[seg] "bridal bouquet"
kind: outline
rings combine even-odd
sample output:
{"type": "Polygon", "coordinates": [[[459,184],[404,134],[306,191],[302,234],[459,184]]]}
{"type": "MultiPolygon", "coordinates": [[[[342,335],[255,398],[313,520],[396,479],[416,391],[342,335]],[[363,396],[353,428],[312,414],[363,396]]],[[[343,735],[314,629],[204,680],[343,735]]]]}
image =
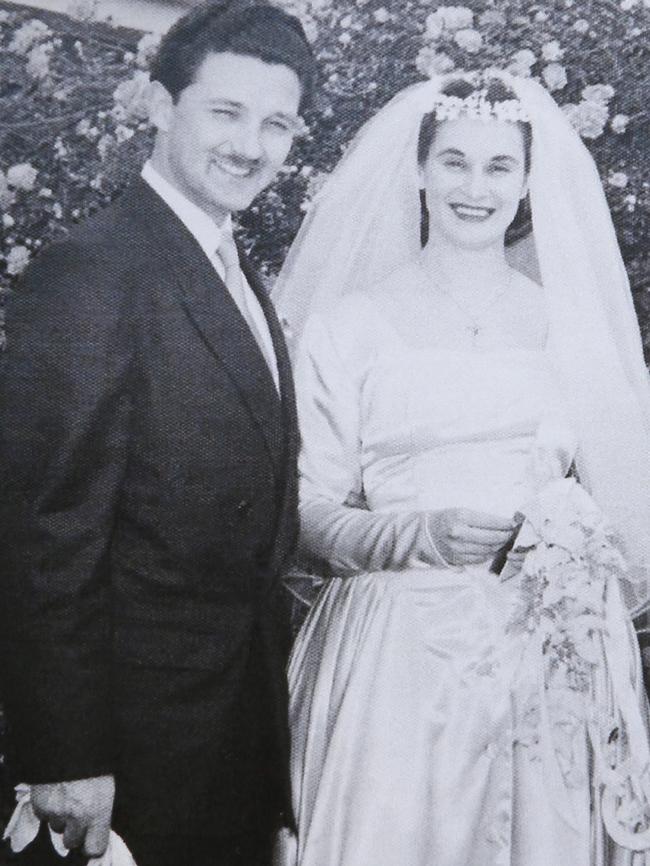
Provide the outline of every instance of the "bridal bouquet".
{"type": "Polygon", "coordinates": [[[536,697],[525,702],[524,723],[534,730],[538,756],[544,761],[545,775],[557,792],[559,809],[566,805],[566,816],[571,818],[570,791],[584,787],[588,763],[584,760],[585,729],[593,752],[593,784],[602,804],[602,818],[608,833],[618,844],[637,851],[650,845],[650,746],[639,700],[632,682],[633,656],[630,621],[620,596],[627,577],[626,563],[615,536],[597,505],[573,477],[550,481],[528,507],[514,547],[526,552],[508,630],[511,635],[520,636],[539,662],[535,666],[522,664],[520,686],[529,677],[525,692],[536,697]]]}

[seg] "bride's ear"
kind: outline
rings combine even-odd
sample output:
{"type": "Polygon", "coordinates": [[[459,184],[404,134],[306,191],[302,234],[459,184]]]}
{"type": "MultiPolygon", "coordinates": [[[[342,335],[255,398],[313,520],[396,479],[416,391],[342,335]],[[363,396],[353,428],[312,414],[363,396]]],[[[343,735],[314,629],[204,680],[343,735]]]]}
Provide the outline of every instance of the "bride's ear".
{"type": "Polygon", "coordinates": [[[149,120],[159,131],[166,132],[169,128],[173,111],[173,100],[171,95],[165,87],[158,81],[153,81],[149,86],[148,98],[149,112],[149,120]]]}
{"type": "Polygon", "coordinates": [[[522,188],[520,195],[520,201],[524,201],[528,197],[529,193],[529,187],[528,176],[524,180],[522,188]]]}

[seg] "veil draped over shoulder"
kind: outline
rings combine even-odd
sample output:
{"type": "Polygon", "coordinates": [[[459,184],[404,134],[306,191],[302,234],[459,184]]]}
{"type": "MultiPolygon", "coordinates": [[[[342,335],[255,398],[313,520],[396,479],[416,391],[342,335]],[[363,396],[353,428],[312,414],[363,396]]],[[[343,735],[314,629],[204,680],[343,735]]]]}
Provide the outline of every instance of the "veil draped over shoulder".
{"type": "MultiPolygon", "coordinates": [[[[495,71],[516,94],[530,118],[532,130],[532,159],[529,183],[534,245],[549,316],[548,353],[565,394],[580,444],[577,468],[581,480],[623,538],[631,570],[623,591],[629,611],[634,615],[650,607],[650,387],[629,285],[599,175],[590,154],[552,97],[536,82],[495,71]]],[[[361,288],[367,293],[391,271],[413,258],[420,252],[420,215],[417,144],[420,123],[445,81],[462,76],[452,74],[409,87],[398,94],[362,128],[312,204],[277,282],[273,297],[290,342],[298,340],[309,314],[334,306],[347,293],[361,288]]]]}

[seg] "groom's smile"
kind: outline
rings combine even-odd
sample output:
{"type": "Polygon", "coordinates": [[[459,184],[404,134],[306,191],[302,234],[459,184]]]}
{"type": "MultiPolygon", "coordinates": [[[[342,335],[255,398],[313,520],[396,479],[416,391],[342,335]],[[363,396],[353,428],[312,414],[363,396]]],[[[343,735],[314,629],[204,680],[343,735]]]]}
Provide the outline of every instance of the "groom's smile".
{"type": "Polygon", "coordinates": [[[227,214],[245,209],[258,194],[271,183],[288,155],[295,135],[301,126],[298,112],[301,95],[301,86],[297,74],[285,65],[267,63],[257,58],[227,52],[209,53],[197,71],[193,82],[181,92],[176,101],[158,85],[151,117],[160,134],[153,162],[161,173],[192,201],[220,223],[227,214]]]}

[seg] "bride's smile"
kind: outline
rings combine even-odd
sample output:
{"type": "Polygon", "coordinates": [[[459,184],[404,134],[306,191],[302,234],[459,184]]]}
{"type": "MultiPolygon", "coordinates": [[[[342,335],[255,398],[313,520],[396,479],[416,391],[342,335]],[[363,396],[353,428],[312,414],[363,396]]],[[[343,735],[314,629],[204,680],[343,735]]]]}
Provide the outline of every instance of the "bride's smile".
{"type": "Polygon", "coordinates": [[[461,118],[442,122],[436,127],[426,162],[421,168],[421,182],[426,194],[432,234],[462,247],[480,248],[503,242],[503,235],[515,216],[521,200],[526,195],[526,157],[524,140],[521,128],[515,123],[505,121],[486,123],[475,119],[461,118]]]}

